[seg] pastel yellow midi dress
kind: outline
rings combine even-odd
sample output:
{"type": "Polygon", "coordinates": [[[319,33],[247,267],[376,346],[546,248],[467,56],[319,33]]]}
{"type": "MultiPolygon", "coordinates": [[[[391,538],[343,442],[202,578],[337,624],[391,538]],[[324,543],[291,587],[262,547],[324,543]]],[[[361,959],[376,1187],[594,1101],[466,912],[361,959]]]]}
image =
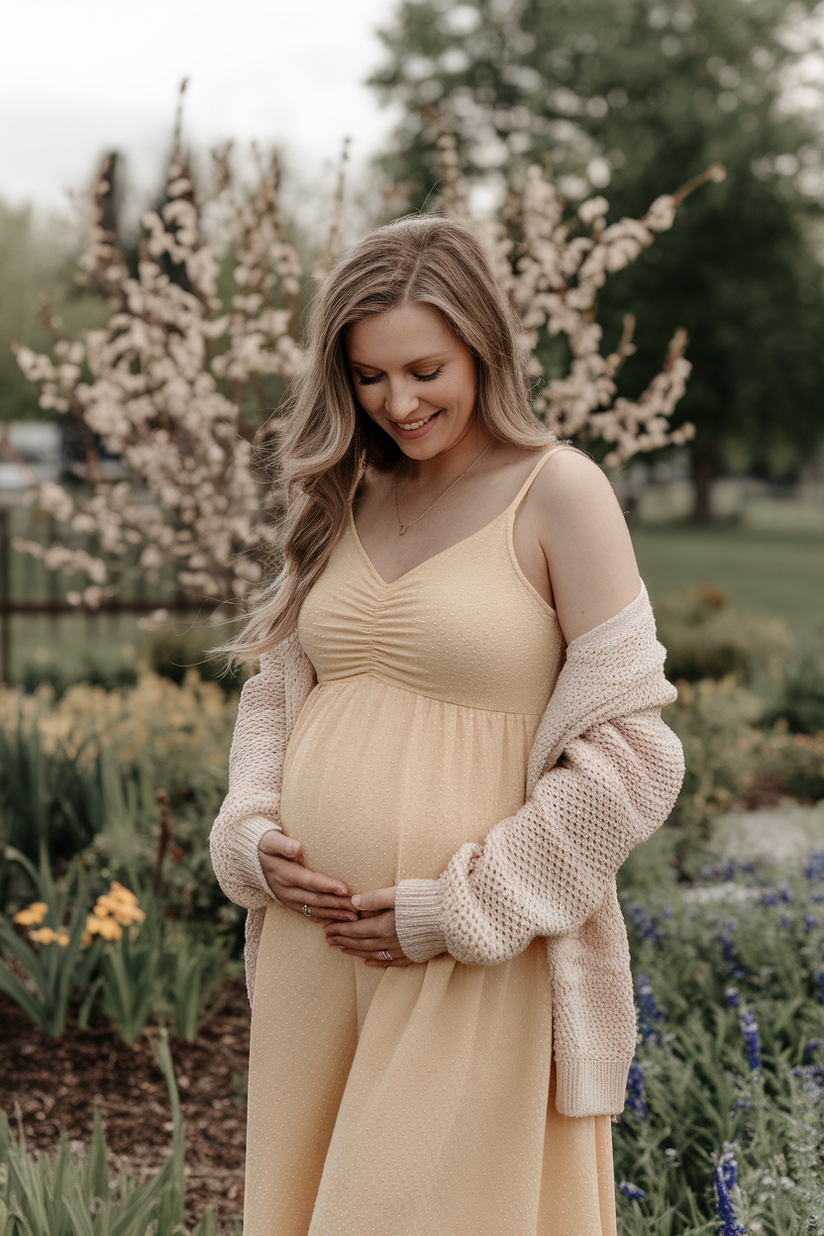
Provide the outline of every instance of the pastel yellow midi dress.
{"type": "MultiPolygon", "coordinates": [[[[323,928],[273,901],[267,911],[260,945],[251,1031],[245,1236],[613,1236],[615,1225],[610,1123],[608,1116],[574,1119],[558,1115],[553,1100],[551,1001],[545,941],[537,938],[520,956],[497,966],[467,966],[446,955],[406,968],[375,969],[326,945],[323,928]]],[[[298,634],[319,678],[302,711],[287,750],[280,807],[283,830],[303,841],[307,865],[345,880],[354,891],[391,886],[407,877],[437,878],[461,843],[482,840],[492,826],[524,805],[527,753],[563,660],[563,642],[555,613],[528,582],[515,557],[512,532],[515,514],[545,455],[508,509],[484,528],[388,584],[376,573],[351,523],[301,610],[298,634]]]]}

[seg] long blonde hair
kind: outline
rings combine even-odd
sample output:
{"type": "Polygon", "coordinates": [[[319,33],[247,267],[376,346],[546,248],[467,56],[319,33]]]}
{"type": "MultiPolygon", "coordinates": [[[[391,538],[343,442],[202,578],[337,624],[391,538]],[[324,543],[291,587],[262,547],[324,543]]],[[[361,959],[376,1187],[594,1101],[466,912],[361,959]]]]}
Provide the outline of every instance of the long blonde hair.
{"type": "Polygon", "coordinates": [[[385,470],[401,459],[400,449],[358,406],[345,352],[345,330],[362,320],[409,302],[429,305],[440,312],[452,332],[474,356],[477,370],[476,411],[481,424],[494,440],[533,449],[554,441],[531,411],[520,324],[477,239],[465,226],[439,216],[423,215],[401,219],[368,235],[335,265],[319,290],[309,318],[305,362],[293,385],[279,430],[278,469],[286,500],[280,535],[283,570],[261,596],[241,634],[227,646],[232,662],[249,662],[293,632],[304,599],[327,565],[331,552],[343,533],[365,463],[385,470]]]}

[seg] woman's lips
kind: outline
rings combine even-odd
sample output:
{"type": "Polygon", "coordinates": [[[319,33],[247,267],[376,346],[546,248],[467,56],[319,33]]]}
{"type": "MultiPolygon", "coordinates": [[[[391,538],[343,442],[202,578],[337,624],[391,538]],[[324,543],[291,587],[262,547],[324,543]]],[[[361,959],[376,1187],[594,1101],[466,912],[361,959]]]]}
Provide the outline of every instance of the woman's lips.
{"type": "Polygon", "coordinates": [[[410,422],[419,426],[414,429],[407,429],[402,424],[395,422],[392,423],[393,430],[402,438],[406,440],[414,439],[424,435],[429,431],[435,421],[440,415],[442,410],[440,410],[426,419],[422,425],[417,421],[410,422]]]}

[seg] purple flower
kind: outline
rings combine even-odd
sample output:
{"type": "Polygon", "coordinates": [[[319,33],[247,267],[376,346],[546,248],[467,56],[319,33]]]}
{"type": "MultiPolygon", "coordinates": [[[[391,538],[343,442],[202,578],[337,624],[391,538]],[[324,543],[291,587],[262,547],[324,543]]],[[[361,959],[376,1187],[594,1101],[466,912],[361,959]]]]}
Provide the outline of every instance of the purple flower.
{"type": "Polygon", "coordinates": [[[740,964],[736,956],[734,943],[730,936],[726,935],[718,935],[716,940],[721,946],[724,959],[733,978],[737,979],[741,979],[745,977],[745,973],[740,964]]]}
{"type": "Polygon", "coordinates": [[[824,1003],[824,970],[818,973],[818,979],[822,1003],[824,1003]]]}
{"type": "Polygon", "coordinates": [[[637,902],[630,902],[626,908],[626,912],[640,938],[651,940],[656,946],[660,946],[661,940],[661,934],[658,930],[652,917],[637,902]]]}
{"type": "Polygon", "coordinates": [[[791,903],[792,899],[787,882],[785,880],[780,886],[779,891],[781,900],[786,903],[791,903]]]}
{"type": "Polygon", "coordinates": [[[725,995],[726,1003],[729,1008],[735,1008],[739,1007],[739,992],[737,988],[733,986],[731,986],[725,989],[725,995]]]}
{"type": "Polygon", "coordinates": [[[789,917],[785,916],[781,916],[778,921],[779,927],[786,929],[790,927],[792,923],[792,921],[789,917]]]}
{"type": "Polygon", "coordinates": [[[723,1225],[718,1229],[718,1236],[745,1236],[746,1229],[737,1223],[731,1194],[737,1182],[737,1167],[732,1146],[725,1145],[724,1153],[717,1159],[715,1169],[715,1186],[717,1211],[723,1225]]]}
{"type": "Polygon", "coordinates": [[[824,850],[810,854],[806,860],[804,874],[808,880],[817,880],[824,879],[824,850]]]}
{"type": "Polygon", "coordinates": [[[818,926],[818,921],[815,917],[811,915],[807,915],[805,921],[805,926],[807,931],[813,930],[818,926]]]}
{"type": "Polygon", "coordinates": [[[754,1014],[749,1009],[741,1014],[741,1026],[747,1057],[748,1065],[751,1073],[758,1073],[761,1068],[761,1063],[758,1026],[754,1014]]]}
{"type": "Polygon", "coordinates": [[[638,1117],[642,1120],[646,1119],[647,1111],[645,1100],[645,1080],[642,1066],[633,1060],[629,1070],[626,1095],[626,1107],[635,1112],[638,1117]]]}
{"type": "Polygon", "coordinates": [[[644,1042],[657,1038],[653,1023],[663,1021],[663,1015],[654,998],[653,989],[647,976],[639,974],[636,978],[636,988],[638,995],[639,1021],[639,1029],[644,1042]]]}
{"type": "Polygon", "coordinates": [[[750,1100],[741,1098],[736,1101],[735,1107],[739,1109],[752,1109],[752,1104],[750,1100]]]}
{"type": "Polygon", "coordinates": [[[804,1055],[809,1056],[815,1053],[819,1048],[821,1044],[820,1040],[816,1038],[809,1038],[804,1045],[804,1055]]]}
{"type": "Polygon", "coordinates": [[[762,894],[762,904],[766,906],[772,906],[778,904],[778,897],[774,892],[768,891],[762,894]]]}
{"type": "Polygon", "coordinates": [[[619,1191],[627,1198],[631,1201],[636,1201],[644,1199],[646,1195],[645,1191],[641,1189],[637,1186],[627,1181],[621,1181],[618,1185],[619,1191]]]}

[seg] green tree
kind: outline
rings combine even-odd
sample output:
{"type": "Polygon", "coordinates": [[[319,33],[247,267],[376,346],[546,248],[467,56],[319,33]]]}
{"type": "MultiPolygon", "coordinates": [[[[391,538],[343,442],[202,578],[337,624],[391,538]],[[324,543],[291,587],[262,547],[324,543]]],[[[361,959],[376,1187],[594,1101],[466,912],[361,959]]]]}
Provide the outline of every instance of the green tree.
{"type": "Polygon", "coordinates": [[[824,287],[812,239],[824,196],[820,136],[792,83],[815,39],[811,4],[786,0],[508,0],[404,0],[383,38],[389,59],[372,81],[384,98],[400,104],[404,112],[384,167],[417,209],[430,198],[438,176],[432,117],[454,133],[468,177],[501,189],[501,168],[551,157],[561,190],[573,200],[607,187],[613,214],[638,214],[661,192],[671,191],[716,160],[727,166],[726,183],[703,188],[682,207],[676,227],[607,287],[601,301],[601,321],[617,337],[622,313],[631,308],[638,314],[637,351],[621,377],[628,394],[640,387],[678,325],[688,328],[693,375],[676,417],[696,425],[692,456],[698,518],[709,518],[710,481],[731,442],[747,451],[751,467],[768,468],[780,450],[785,460],[798,461],[822,433],[824,287]]]}
{"type": "Polygon", "coordinates": [[[47,415],[40,409],[37,391],[22,373],[13,353],[12,344],[24,343],[35,349],[47,348],[51,340],[50,331],[40,317],[39,306],[43,297],[49,300],[69,331],[97,324],[104,319],[105,302],[76,283],[72,266],[78,242],[67,222],[60,218],[39,219],[29,206],[12,207],[0,200],[0,422],[38,418],[47,415]]]}

